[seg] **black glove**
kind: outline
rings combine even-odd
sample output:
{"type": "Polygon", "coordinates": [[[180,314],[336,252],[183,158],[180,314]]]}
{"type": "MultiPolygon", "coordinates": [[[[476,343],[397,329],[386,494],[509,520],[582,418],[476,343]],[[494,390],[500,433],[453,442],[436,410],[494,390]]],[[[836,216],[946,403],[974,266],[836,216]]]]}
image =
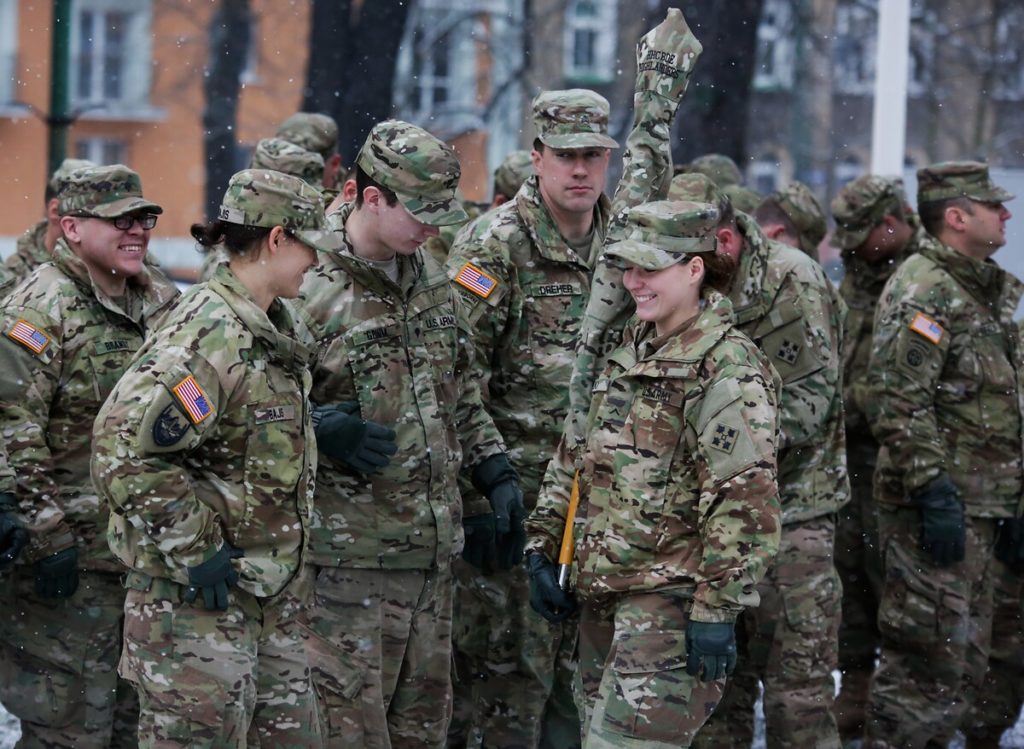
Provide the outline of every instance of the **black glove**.
{"type": "Polygon", "coordinates": [[[58,552],[35,562],[33,566],[36,594],[41,597],[62,599],[71,597],[77,589],[79,580],[78,573],[78,549],[73,547],[58,552]]]}
{"type": "Polygon", "coordinates": [[[185,603],[193,603],[202,590],[204,608],[208,610],[226,610],[228,606],[228,588],[237,584],[239,577],[230,560],[244,556],[244,552],[225,541],[219,550],[208,560],[198,565],[188,567],[189,585],[186,589],[184,599],[185,603]]]}
{"type": "Polygon", "coordinates": [[[577,605],[573,596],[558,586],[556,566],[540,553],[529,553],[527,557],[527,566],[530,584],[530,604],[533,609],[550,622],[557,623],[565,620],[576,611],[577,605]]]}
{"type": "Polygon", "coordinates": [[[465,543],[462,553],[462,557],[465,561],[478,569],[489,572],[495,567],[495,521],[492,513],[463,518],[463,526],[465,537],[465,543]]]}
{"type": "Polygon", "coordinates": [[[373,474],[389,464],[391,458],[397,451],[395,431],[372,421],[361,419],[358,403],[352,400],[334,405],[318,406],[314,408],[312,416],[318,449],[330,458],[366,475],[373,474]]]}
{"type": "Polygon", "coordinates": [[[28,544],[29,536],[17,516],[17,504],[14,495],[4,491],[0,496],[0,570],[10,567],[17,559],[23,549],[28,544]]]}
{"type": "Polygon", "coordinates": [[[995,550],[996,558],[1016,571],[1024,571],[1024,518],[1017,517],[1005,519],[1000,522],[996,537],[995,550]]]}
{"type": "Polygon", "coordinates": [[[476,467],[473,473],[472,482],[479,491],[487,496],[494,514],[496,557],[496,563],[499,569],[511,569],[521,563],[527,535],[523,526],[526,514],[522,493],[518,484],[518,476],[504,453],[490,457],[476,467]]]}
{"type": "Polygon", "coordinates": [[[937,566],[942,567],[963,561],[965,557],[965,527],[963,509],[956,488],[947,476],[940,476],[911,497],[921,512],[922,523],[920,539],[920,549],[930,553],[933,563],[937,566]]]}
{"type": "Polygon", "coordinates": [[[716,623],[688,621],[685,633],[687,654],[686,667],[687,673],[693,676],[699,676],[702,681],[714,681],[734,672],[737,660],[737,654],[733,622],[716,623]]]}

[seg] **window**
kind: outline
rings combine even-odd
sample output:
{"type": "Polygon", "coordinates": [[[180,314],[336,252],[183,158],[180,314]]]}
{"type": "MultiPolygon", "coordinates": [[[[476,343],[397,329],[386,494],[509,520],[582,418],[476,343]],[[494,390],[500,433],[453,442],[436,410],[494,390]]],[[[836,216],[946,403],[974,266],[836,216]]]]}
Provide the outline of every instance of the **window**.
{"type": "Polygon", "coordinates": [[[779,183],[779,176],[780,166],[776,154],[767,152],[752,162],[749,168],[749,180],[751,188],[760,195],[767,195],[776,190],[779,183]]]}
{"type": "Polygon", "coordinates": [[[564,67],[566,79],[579,83],[595,84],[611,82],[614,78],[615,48],[617,28],[615,0],[571,0],[567,6],[564,39],[565,54],[564,67]]]}
{"type": "Polygon", "coordinates": [[[15,98],[16,89],[15,82],[17,78],[17,0],[0,0],[0,106],[11,103],[15,98]]]}
{"type": "Polygon", "coordinates": [[[756,90],[788,89],[793,83],[793,58],[794,48],[790,31],[790,12],[787,0],[766,0],[757,32],[757,45],[755,55],[755,67],[753,85],[756,90]]]}
{"type": "Polygon", "coordinates": [[[89,160],[101,165],[120,164],[127,163],[127,147],[124,141],[117,139],[98,137],[88,137],[77,140],[74,150],[75,158],[89,160]]]}
{"type": "Polygon", "coordinates": [[[874,71],[877,30],[876,17],[869,11],[859,6],[844,5],[837,8],[836,23],[835,58],[835,78],[838,91],[848,94],[871,94],[874,82],[874,71]]]}
{"type": "Polygon", "coordinates": [[[119,110],[147,107],[148,101],[150,62],[150,3],[145,0],[80,0],[75,6],[72,27],[70,84],[74,107],[119,110]]]}
{"type": "Polygon", "coordinates": [[[837,190],[865,173],[865,169],[860,159],[854,155],[848,155],[841,159],[835,166],[835,186],[837,190]]]}

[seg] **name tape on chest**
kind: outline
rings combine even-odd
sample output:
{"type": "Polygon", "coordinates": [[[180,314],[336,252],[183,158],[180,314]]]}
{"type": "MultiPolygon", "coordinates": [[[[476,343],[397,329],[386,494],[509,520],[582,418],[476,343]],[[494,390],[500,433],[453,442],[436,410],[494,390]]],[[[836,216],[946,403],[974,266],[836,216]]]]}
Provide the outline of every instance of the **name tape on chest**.
{"type": "Polygon", "coordinates": [[[14,324],[11,329],[7,331],[7,336],[11,339],[38,355],[42,353],[50,343],[50,337],[45,333],[23,319],[19,319],[14,324]]]}
{"type": "Polygon", "coordinates": [[[909,326],[910,329],[935,345],[939,345],[945,330],[934,320],[923,313],[918,312],[913,319],[909,326]]]}
{"type": "Polygon", "coordinates": [[[194,377],[190,374],[171,389],[172,391],[194,424],[199,424],[211,415],[213,411],[206,395],[194,377]]]}
{"type": "Polygon", "coordinates": [[[498,286],[498,281],[473,264],[466,262],[454,278],[455,282],[483,299],[487,299],[498,286]]]}
{"type": "Polygon", "coordinates": [[[289,421],[294,421],[296,412],[294,406],[275,406],[271,407],[258,408],[254,410],[254,418],[255,424],[259,425],[276,422],[289,421]]]}

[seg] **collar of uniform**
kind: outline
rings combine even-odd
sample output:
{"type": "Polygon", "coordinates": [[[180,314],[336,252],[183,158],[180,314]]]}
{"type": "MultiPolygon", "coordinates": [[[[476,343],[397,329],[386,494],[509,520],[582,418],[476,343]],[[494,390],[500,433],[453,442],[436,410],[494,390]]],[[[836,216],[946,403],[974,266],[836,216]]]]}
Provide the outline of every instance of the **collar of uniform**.
{"type": "MultiPolygon", "coordinates": [[[[596,257],[585,258],[580,256],[568,245],[555,224],[541,196],[537,175],[531,175],[524,183],[515,197],[516,208],[524,223],[530,237],[542,257],[557,262],[576,263],[588,269],[593,269],[596,257]]],[[[595,255],[593,247],[602,248],[604,244],[611,208],[608,198],[602,193],[594,209],[595,230],[591,254],[595,255]]]]}
{"type": "MultiPolygon", "coordinates": [[[[139,296],[143,302],[137,305],[128,304],[127,308],[138,310],[142,315],[142,319],[137,319],[95,284],[84,261],[71,249],[64,238],[59,238],[56,244],[51,260],[56,267],[83,289],[88,290],[99,303],[111,311],[126,317],[141,325],[153,306],[153,300],[147,298],[147,291],[153,284],[148,268],[144,267],[138,277],[128,277],[125,288],[125,295],[139,296]]],[[[157,300],[161,307],[163,300],[157,300]]]]}
{"type": "Polygon", "coordinates": [[[653,336],[653,328],[638,333],[637,342],[647,344],[647,350],[640,358],[657,365],[663,371],[666,363],[692,365],[703,360],[709,350],[724,337],[733,324],[733,308],[729,299],[713,289],[708,289],[702,298],[702,305],[698,314],[668,333],[661,336],[653,336]]]}
{"type": "Polygon", "coordinates": [[[51,256],[45,245],[45,237],[47,229],[47,220],[42,220],[25,232],[16,242],[16,255],[22,262],[25,268],[32,269],[51,260],[51,256]]]}

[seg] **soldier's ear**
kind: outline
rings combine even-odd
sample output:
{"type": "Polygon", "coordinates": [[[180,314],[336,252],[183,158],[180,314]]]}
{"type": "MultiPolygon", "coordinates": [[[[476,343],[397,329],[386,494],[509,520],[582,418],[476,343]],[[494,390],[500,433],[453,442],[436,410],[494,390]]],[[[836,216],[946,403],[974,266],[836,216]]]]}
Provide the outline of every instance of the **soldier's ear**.
{"type": "Polygon", "coordinates": [[[72,216],[62,216],[59,220],[60,227],[63,234],[69,241],[77,243],[81,241],[81,236],[79,230],[79,218],[72,216]]]}

